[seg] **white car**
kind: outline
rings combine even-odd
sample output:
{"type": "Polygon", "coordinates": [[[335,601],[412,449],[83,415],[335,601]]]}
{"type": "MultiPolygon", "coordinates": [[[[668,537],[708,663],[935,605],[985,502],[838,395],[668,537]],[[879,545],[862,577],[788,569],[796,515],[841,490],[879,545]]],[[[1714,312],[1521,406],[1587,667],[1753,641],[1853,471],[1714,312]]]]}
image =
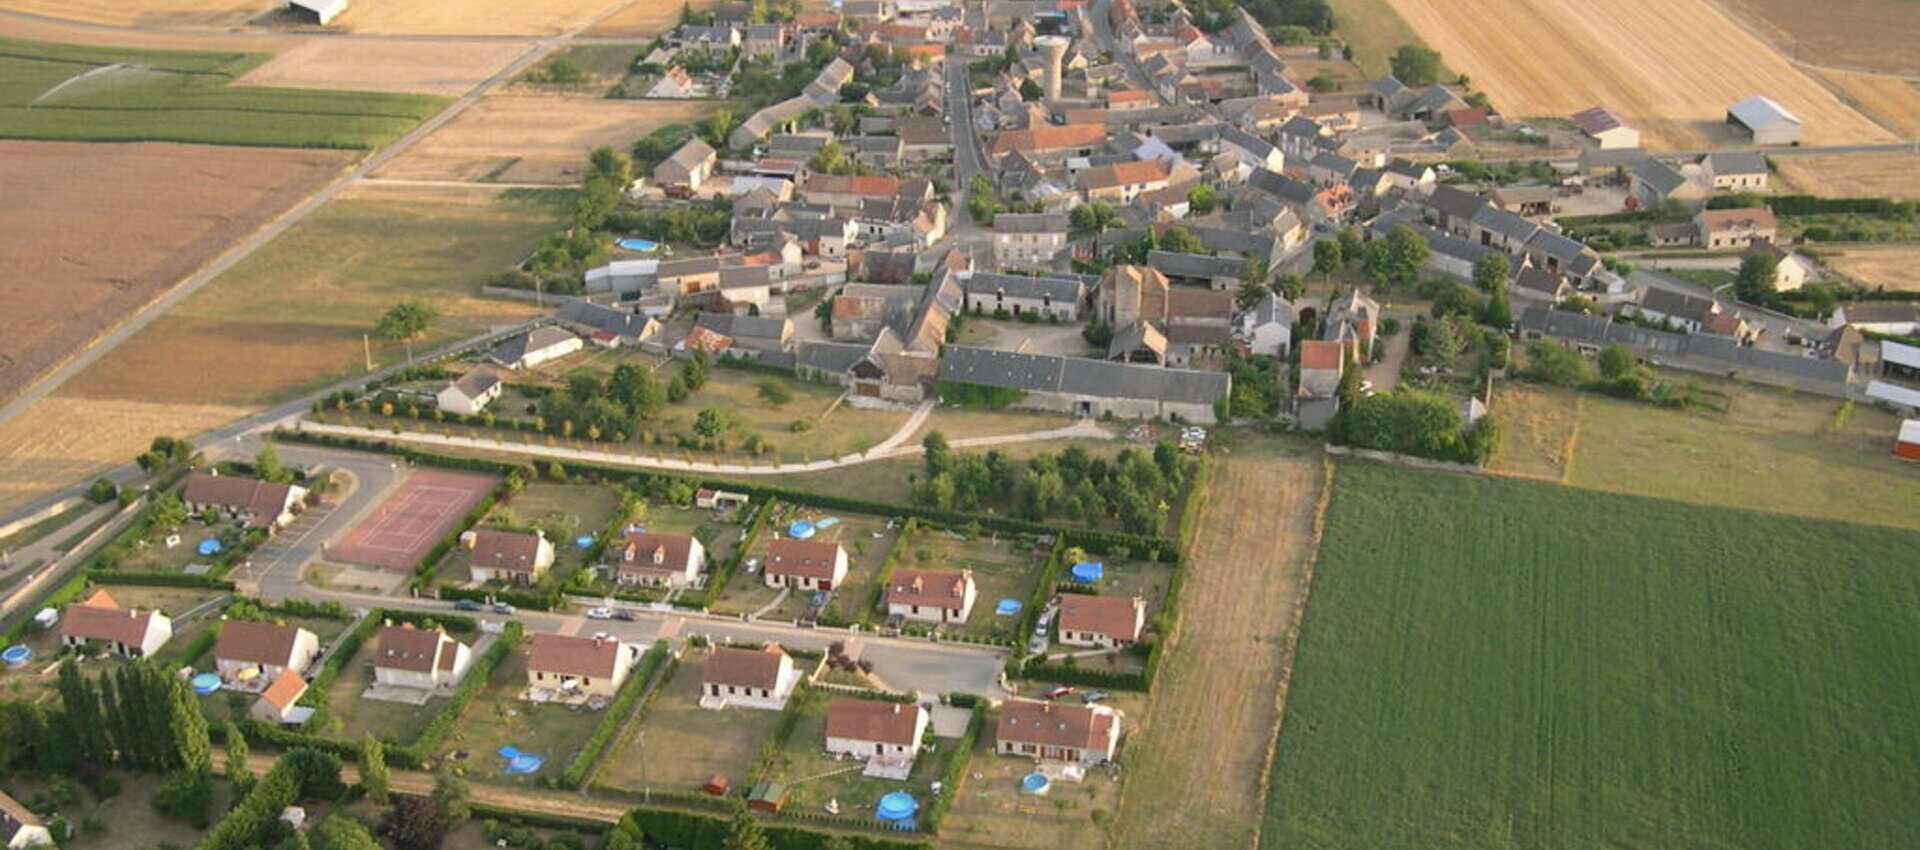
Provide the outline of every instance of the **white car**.
{"type": "Polygon", "coordinates": [[[590,619],[601,620],[605,620],[612,619],[613,615],[611,608],[602,606],[593,608],[586,611],[584,615],[590,619]]]}

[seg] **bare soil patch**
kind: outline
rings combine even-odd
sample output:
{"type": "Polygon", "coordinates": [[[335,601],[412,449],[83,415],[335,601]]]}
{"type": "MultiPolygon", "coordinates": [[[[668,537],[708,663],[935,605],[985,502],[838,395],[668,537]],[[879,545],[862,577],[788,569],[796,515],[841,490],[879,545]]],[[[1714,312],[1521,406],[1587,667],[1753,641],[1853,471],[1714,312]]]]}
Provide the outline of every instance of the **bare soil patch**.
{"type": "Polygon", "coordinates": [[[190,435],[219,426],[249,414],[252,409],[220,405],[155,403],[88,399],[57,395],[39,400],[16,417],[0,425],[0,513],[13,510],[55,488],[62,487],[128,461],[145,449],[157,434],[190,435]]]}
{"type": "Polygon", "coordinates": [[[125,0],[4,0],[0,8],[47,17],[124,27],[230,27],[244,24],[273,7],[270,0],[125,0]]]}
{"type": "Polygon", "coordinates": [[[1920,52],[1914,49],[1913,34],[1920,31],[1920,4],[1906,0],[1824,0],[1816,3],[1805,0],[1716,0],[1723,7],[1797,61],[1830,67],[1842,67],[1882,73],[1920,75],[1920,52]]]}
{"type": "Polygon", "coordinates": [[[1793,111],[1804,121],[1804,142],[1813,145],[1892,141],[1892,135],[1855,110],[1705,0],[1481,0],[1469,4],[1432,0],[1388,0],[1454,68],[1469,75],[1503,112],[1519,116],[1563,116],[1590,106],[1605,105],[1622,112],[1641,127],[1649,147],[1687,149],[1734,142],[1734,135],[1723,125],[1725,106],[1756,93],[1764,93],[1793,111]]]}
{"type": "Polygon", "coordinates": [[[1920,246],[1909,243],[1853,247],[1825,254],[1823,262],[1831,269],[1869,288],[1883,288],[1891,290],[1920,291],[1920,246]]]}
{"type": "Polygon", "coordinates": [[[351,158],[346,153],[148,143],[107,145],[12,141],[0,142],[0,184],[8,187],[0,201],[0,257],[6,257],[11,284],[0,289],[0,315],[8,317],[8,332],[0,337],[0,399],[11,395],[94,338],[323,184],[351,158]]]}
{"type": "Polygon", "coordinates": [[[1325,476],[1321,459],[1258,456],[1239,451],[1220,460],[1192,541],[1180,600],[1181,620],[1171,651],[1160,669],[1145,722],[1124,745],[1128,770],[1120,819],[1112,835],[1118,848],[1251,847],[1262,808],[1260,790],[1279,719],[1287,637],[1304,598],[1306,570],[1313,544],[1314,518],[1325,476]]]}
{"type": "Polygon", "coordinates": [[[498,95],[486,97],[380,170],[378,178],[568,184],[575,183],[589,151],[604,145],[624,150],[636,139],[661,126],[699,120],[719,105],[712,101],[631,101],[572,96],[498,95]]]}
{"type": "Polygon", "coordinates": [[[450,96],[463,95],[518,56],[528,45],[520,41],[424,41],[318,38],[283,53],[239,79],[237,84],[284,87],[421,93],[450,96]]]}
{"type": "MultiPolygon", "coordinates": [[[[440,0],[436,2],[419,2],[415,0],[357,0],[333,23],[354,32],[375,34],[490,35],[553,35],[578,27],[623,0],[519,0],[508,4],[490,0],[440,0]]],[[[661,0],[630,0],[636,6],[669,8],[677,22],[679,5],[661,0]]]]}
{"type": "Polygon", "coordinates": [[[1906,152],[1843,154],[1775,157],[1778,173],[1793,189],[1803,193],[1831,197],[1887,197],[1913,199],[1920,198],[1920,153],[1906,152]]]}

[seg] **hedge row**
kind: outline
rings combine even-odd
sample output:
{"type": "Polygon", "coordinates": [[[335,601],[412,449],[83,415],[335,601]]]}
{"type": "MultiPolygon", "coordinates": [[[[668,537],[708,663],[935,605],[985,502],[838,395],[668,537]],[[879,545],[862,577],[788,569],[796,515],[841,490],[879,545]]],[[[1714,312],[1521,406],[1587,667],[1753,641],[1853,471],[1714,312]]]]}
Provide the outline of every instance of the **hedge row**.
{"type": "Polygon", "coordinates": [[[976,742],[985,724],[986,707],[983,702],[975,701],[972,708],[968,726],[956,745],[957,749],[941,780],[941,792],[930,805],[925,816],[925,829],[929,832],[937,832],[954,798],[959,794],[962,782],[967,775],[967,769],[976,742]]]}
{"type": "Polygon", "coordinates": [[[678,607],[696,608],[702,610],[710,608],[718,599],[745,558],[747,553],[753,549],[773,510],[774,504],[771,499],[760,506],[749,524],[746,535],[730,556],[709,579],[706,586],[698,597],[677,597],[672,604],[678,607]]]}
{"type": "Polygon", "coordinates": [[[759,781],[778,763],[781,751],[792,736],[803,714],[803,708],[812,698],[812,685],[802,680],[790,695],[774,727],[765,738],[761,749],[749,771],[749,779],[759,781]]]}
{"type": "Polygon", "coordinates": [[[469,805],[470,812],[477,818],[490,818],[511,825],[583,832],[598,836],[613,828],[610,824],[597,820],[533,811],[525,811],[493,805],[473,800],[469,805]]]}
{"type": "MultiPolygon", "coordinates": [[[[468,704],[486,684],[492,673],[521,640],[524,628],[519,621],[508,621],[493,644],[473,662],[465,678],[445,707],[401,754],[413,767],[426,762],[449,734],[468,704]]],[[[395,761],[395,752],[389,750],[388,761],[395,761]]]]}
{"type": "MultiPolygon", "coordinates": [[[[729,819],[699,813],[642,806],[629,812],[622,824],[636,828],[657,844],[687,850],[725,850],[729,819]]],[[[772,850],[821,850],[828,840],[839,837],[852,850],[931,850],[932,845],[924,841],[905,841],[892,838],[861,835],[836,835],[794,826],[767,823],[762,830],[772,850]]]]}
{"type": "Polygon", "coordinates": [[[238,586],[232,581],[206,574],[164,573],[137,571],[129,571],[107,568],[86,570],[86,578],[93,583],[105,585],[151,586],[164,587],[203,588],[232,591],[238,586]]]}
{"type": "Polygon", "coordinates": [[[340,671],[357,653],[360,647],[380,624],[377,608],[337,639],[334,646],[300,698],[298,704],[316,709],[302,726],[303,730],[317,731],[325,728],[332,716],[327,698],[340,671]]]}
{"type": "Polygon", "coordinates": [[[221,622],[216,620],[210,627],[199,634],[190,642],[185,644],[178,657],[181,664],[190,665],[208,651],[216,641],[220,630],[221,622]]]}
{"type": "MultiPolygon", "coordinates": [[[[1178,542],[1168,537],[1081,529],[1060,530],[1044,524],[1005,516],[981,515],[825,493],[796,490],[753,481],[695,478],[657,471],[554,461],[571,475],[591,475],[632,482],[637,490],[654,481],[678,482],[697,488],[715,488],[744,493],[761,502],[783,500],[827,510],[838,510],[880,516],[916,517],[937,525],[960,528],[972,525],[1010,535],[1058,535],[1093,554],[1106,554],[1123,547],[1135,556],[1158,561],[1170,561],[1178,558],[1178,542]]],[[[273,435],[279,440],[399,455],[417,464],[502,474],[524,466],[507,461],[433,453],[385,441],[278,428],[273,435]]]]}
{"type": "Polygon", "coordinates": [[[287,759],[283,758],[254,782],[246,795],[210,829],[198,846],[199,850],[249,850],[263,846],[277,825],[281,812],[295,801],[299,790],[299,781],[292,766],[287,759]]]}
{"type": "Polygon", "coordinates": [[[1833,214],[1838,215],[1860,215],[1887,218],[1905,219],[1914,216],[1915,204],[1910,201],[1901,201],[1883,197],[1851,198],[1826,198],[1807,195],[1763,195],[1752,193],[1737,193],[1710,198],[1706,206],[1710,209],[1729,209],[1763,205],[1771,209],[1776,215],[1791,216],[1833,214]]]}
{"type": "Polygon", "coordinates": [[[1017,678],[1052,681],[1060,684],[1146,692],[1151,682],[1145,673],[1128,673],[1095,669],[1074,665],[1058,664],[1037,658],[1030,658],[1022,662],[1014,662],[1017,678]]]}
{"type": "Polygon", "coordinates": [[[507,603],[521,609],[540,611],[550,611],[562,607],[564,594],[562,588],[556,583],[550,590],[542,591],[507,588],[441,586],[436,589],[437,598],[450,601],[467,600],[482,602],[496,601],[507,603]]]}
{"type": "Polygon", "coordinates": [[[589,737],[560,776],[561,788],[578,789],[585,783],[589,773],[612,741],[636,702],[646,690],[670,652],[666,640],[657,640],[619,690],[589,737]]]}
{"type": "Polygon", "coordinates": [[[56,608],[79,596],[87,586],[88,578],[86,571],[77,571],[69,580],[46,597],[41,603],[34,605],[22,606],[17,620],[0,635],[0,640],[10,645],[27,633],[28,629],[34,626],[33,614],[42,608],[56,608]]]}
{"type": "Polygon", "coordinates": [[[1024,643],[1028,635],[1032,634],[1038,623],[1040,617],[1052,595],[1052,590],[1059,582],[1066,545],[1063,541],[1056,541],[1043,567],[1041,575],[1029,599],[1021,620],[1021,627],[1018,637],[1020,643],[1024,643]]]}

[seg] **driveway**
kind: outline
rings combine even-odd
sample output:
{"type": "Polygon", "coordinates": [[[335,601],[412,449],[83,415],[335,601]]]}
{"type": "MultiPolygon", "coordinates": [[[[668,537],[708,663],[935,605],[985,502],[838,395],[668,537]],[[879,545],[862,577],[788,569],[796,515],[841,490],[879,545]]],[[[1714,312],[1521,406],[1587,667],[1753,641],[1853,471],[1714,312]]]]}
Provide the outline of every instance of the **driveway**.
{"type": "Polygon", "coordinates": [[[1379,393],[1391,393],[1396,386],[1401,369],[1409,353],[1411,335],[1409,331],[1413,317],[1409,315],[1382,314],[1387,317],[1396,318],[1401,326],[1398,332],[1382,340],[1386,346],[1381,360],[1366,369],[1364,379],[1372,382],[1375,391],[1379,393]]]}

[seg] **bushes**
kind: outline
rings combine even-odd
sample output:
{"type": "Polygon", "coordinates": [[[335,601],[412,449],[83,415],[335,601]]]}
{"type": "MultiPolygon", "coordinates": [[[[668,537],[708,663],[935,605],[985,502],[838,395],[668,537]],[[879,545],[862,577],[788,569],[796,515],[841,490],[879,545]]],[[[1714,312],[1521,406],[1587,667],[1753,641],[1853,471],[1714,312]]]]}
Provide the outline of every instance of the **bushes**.
{"type": "Polygon", "coordinates": [[[926,814],[926,829],[930,832],[938,832],[940,824],[960,788],[961,783],[967,774],[967,768],[976,741],[985,723],[986,706],[983,701],[975,701],[971,707],[971,714],[967,728],[955,746],[955,753],[942,777],[941,792],[930,805],[926,814]]]}
{"type": "Polygon", "coordinates": [[[619,690],[611,705],[603,713],[601,719],[578,753],[563,772],[559,781],[563,788],[579,789],[589,777],[589,772],[598,761],[627,718],[633,706],[670,653],[666,640],[657,640],[619,690]]]}
{"type": "Polygon", "coordinates": [[[85,578],[94,584],[140,586],[206,588],[231,591],[237,587],[232,581],[203,574],[143,572],[128,572],[110,569],[94,569],[86,571],[85,578]]]}
{"type": "Polygon", "coordinates": [[[1326,429],[1328,438],[1333,443],[1451,462],[1477,464],[1485,457],[1477,453],[1487,447],[1468,439],[1460,409],[1451,399],[1425,392],[1401,392],[1387,395],[1362,396],[1343,406],[1326,429]]]}
{"type": "Polygon", "coordinates": [[[283,758],[256,781],[245,797],[211,829],[198,846],[199,850],[249,850],[265,846],[281,812],[297,798],[300,782],[287,758],[283,758]]]}
{"type": "Polygon", "coordinates": [[[1120,690],[1146,691],[1150,684],[1145,672],[1133,673],[1080,667],[1076,665],[1058,664],[1033,658],[1019,665],[1017,674],[1020,678],[1051,681],[1061,684],[1120,690]]]}
{"type": "MultiPolygon", "coordinates": [[[[723,817],[678,810],[641,807],[630,811],[619,828],[642,832],[657,845],[695,850],[724,850],[730,821],[723,817]]],[[[795,826],[768,822],[762,829],[772,850],[821,850],[829,839],[837,838],[852,850],[930,850],[931,845],[923,841],[903,841],[892,837],[827,833],[795,826]]]]}

